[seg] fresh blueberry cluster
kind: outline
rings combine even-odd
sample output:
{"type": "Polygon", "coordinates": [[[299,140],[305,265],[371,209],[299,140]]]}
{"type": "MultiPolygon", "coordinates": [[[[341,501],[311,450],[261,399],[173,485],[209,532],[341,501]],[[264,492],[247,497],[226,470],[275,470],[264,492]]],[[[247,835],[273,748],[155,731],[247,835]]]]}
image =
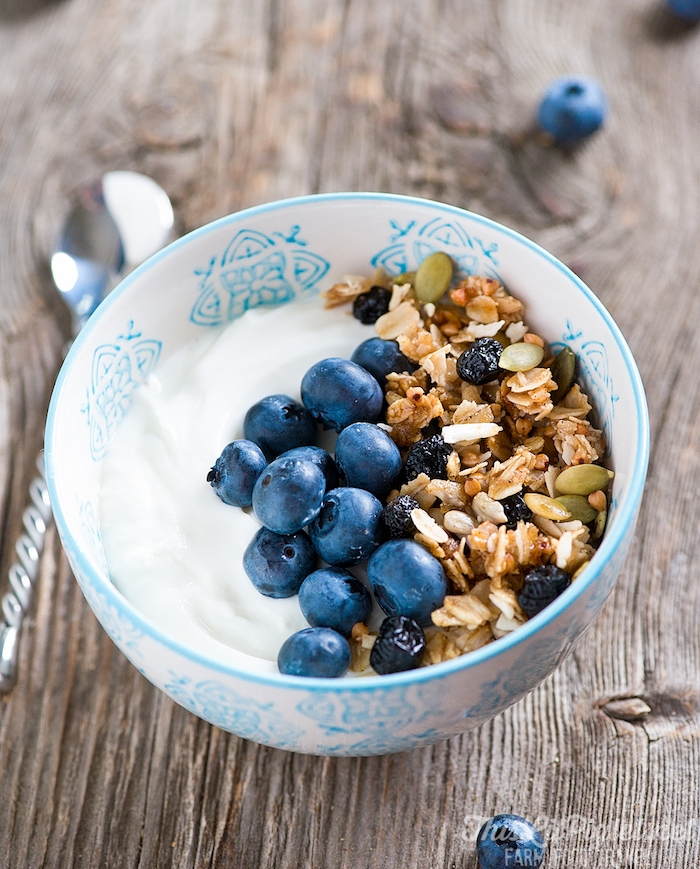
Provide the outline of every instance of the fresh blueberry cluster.
{"type": "MultiPolygon", "coordinates": [[[[310,627],[294,634],[281,647],[277,661],[281,672],[298,676],[337,677],[346,672],[351,660],[349,639],[354,626],[369,621],[374,599],[385,616],[369,662],[378,674],[388,674],[419,666],[426,644],[423,628],[430,624],[430,612],[441,606],[447,591],[447,579],[439,561],[412,539],[410,512],[419,506],[412,498],[400,498],[386,508],[383,501],[398,482],[424,471],[443,478],[450,449],[438,434],[426,439],[421,448],[412,450],[406,467],[396,444],[376,422],[382,413],[384,398],[382,384],[390,371],[410,371],[414,367],[399,350],[396,342],[376,338],[362,343],[349,360],[334,357],[319,361],[306,372],[301,383],[302,404],[285,395],[267,396],[251,407],[244,416],[244,438],[227,445],[206,478],[224,503],[251,508],[263,525],[244,552],[243,566],[252,583],[264,595],[281,598],[298,594],[300,608],[310,627]],[[316,445],[319,424],[338,432],[334,457],[316,445]],[[371,593],[347,568],[366,562],[371,593]]],[[[383,313],[384,295],[375,292],[358,311],[363,319],[383,313]]]]}
{"type": "MultiPolygon", "coordinates": [[[[543,340],[525,331],[520,342],[507,334],[457,340],[450,383],[439,396],[412,385],[392,397],[395,383],[437,381],[429,370],[411,362],[401,349],[420,361],[433,335],[423,328],[422,336],[399,334],[397,341],[376,336],[359,344],[349,360],[331,356],[312,365],[300,381],[300,402],[285,394],[267,395],[245,413],[242,439],[227,445],[206,478],[224,503],[252,509],[263,526],[246,549],[242,565],[259,592],[276,599],[298,595],[300,608],[310,627],[289,638],[278,654],[279,671],[295,676],[342,676],[352,661],[350,640],[372,653],[355,657],[381,675],[418,667],[424,657],[435,662],[441,636],[423,633],[426,627],[461,628],[470,624],[459,609],[462,604],[490,606],[478,597],[477,586],[493,605],[489,630],[495,639],[536,615],[564,591],[593,548],[585,543],[592,533],[601,536],[607,514],[605,492],[613,474],[601,466],[580,461],[561,470],[545,485],[557,498],[542,494],[544,475],[557,451],[554,427],[546,425],[547,412],[574,387],[576,355],[566,346],[537,371],[545,353],[543,340]],[[517,619],[498,606],[478,578],[488,572],[490,582],[498,572],[513,574],[517,619]],[[558,546],[541,529],[542,522],[569,521],[569,550],[582,537],[574,559],[560,558],[558,546]],[[519,479],[517,492],[495,474],[513,457],[522,463],[509,473],[533,475],[534,486],[519,479]],[[338,433],[333,456],[316,444],[320,426],[338,433]],[[523,397],[520,378],[532,371],[541,379],[523,397]],[[424,485],[441,506],[432,510],[420,494],[424,485]],[[379,609],[385,618],[367,643],[368,621],[376,625],[379,609]],[[360,581],[348,568],[366,568],[367,583],[360,581]],[[492,450],[499,460],[482,473],[471,473],[489,465],[492,450]],[[487,420],[470,422],[474,408],[487,420]],[[381,420],[392,421],[390,438],[381,420]],[[483,455],[474,444],[486,438],[483,455]],[[502,550],[496,559],[496,533],[502,550]],[[503,444],[493,432],[503,432],[503,444]]],[[[412,279],[415,309],[425,311],[443,296],[450,281],[443,268],[447,255],[429,255],[412,279]]],[[[454,310],[463,304],[468,319],[470,293],[496,307],[508,298],[493,280],[466,278],[438,313],[454,332],[454,310]]],[[[358,296],[352,310],[359,321],[372,324],[387,313],[391,292],[376,285],[358,296]]],[[[587,83],[570,82],[560,96],[581,109],[591,106],[577,91],[587,83]]],[[[521,303],[508,299],[511,313],[521,303]]]]}

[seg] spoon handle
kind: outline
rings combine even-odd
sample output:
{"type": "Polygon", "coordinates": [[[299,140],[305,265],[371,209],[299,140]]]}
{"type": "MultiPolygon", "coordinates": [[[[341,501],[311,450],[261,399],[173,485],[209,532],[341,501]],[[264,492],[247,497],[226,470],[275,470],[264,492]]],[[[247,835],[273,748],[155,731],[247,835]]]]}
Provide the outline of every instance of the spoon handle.
{"type": "Polygon", "coordinates": [[[9,569],[9,589],[2,599],[1,605],[2,617],[0,621],[0,694],[10,692],[16,682],[20,632],[22,624],[30,605],[34,583],[36,579],[47,528],[52,516],[52,511],[45,479],[43,453],[39,453],[36,464],[39,473],[29,485],[29,503],[23,514],[24,532],[20,534],[15,546],[17,559],[9,569]]]}

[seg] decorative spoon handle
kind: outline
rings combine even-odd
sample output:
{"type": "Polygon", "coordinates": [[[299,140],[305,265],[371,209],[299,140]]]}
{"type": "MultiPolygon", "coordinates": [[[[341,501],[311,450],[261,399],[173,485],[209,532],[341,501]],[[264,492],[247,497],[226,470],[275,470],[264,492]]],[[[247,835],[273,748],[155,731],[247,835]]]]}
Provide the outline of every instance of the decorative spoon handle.
{"type": "Polygon", "coordinates": [[[20,631],[31,602],[33,586],[37,576],[40,556],[42,552],[47,528],[52,516],[52,512],[45,480],[43,452],[37,457],[38,476],[29,485],[29,504],[23,512],[24,531],[19,537],[15,545],[17,559],[9,569],[9,589],[1,601],[2,619],[0,623],[0,693],[9,693],[16,681],[20,631]]]}

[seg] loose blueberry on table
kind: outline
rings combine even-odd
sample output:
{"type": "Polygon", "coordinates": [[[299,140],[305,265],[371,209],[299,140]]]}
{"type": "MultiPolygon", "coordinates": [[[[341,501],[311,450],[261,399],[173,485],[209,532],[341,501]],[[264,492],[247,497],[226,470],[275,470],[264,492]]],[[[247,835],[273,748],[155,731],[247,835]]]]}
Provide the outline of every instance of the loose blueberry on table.
{"type": "Polygon", "coordinates": [[[514,814],[499,814],[488,820],[481,828],[477,837],[477,857],[480,869],[511,869],[511,867],[532,867],[536,869],[542,865],[545,855],[545,843],[539,831],[527,820],[514,814]]]}
{"type": "Polygon", "coordinates": [[[693,23],[700,21],[700,0],[666,0],[667,5],[670,10],[678,16],[688,22],[693,23]]]}
{"type": "Polygon", "coordinates": [[[548,88],[539,106],[538,119],[541,127],[557,141],[566,144],[573,144],[582,140],[594,133],[604,122],[607,112],[607,103],[601,85],[595,79],[585,76],[564,76],[554,81],[548,88]]]}

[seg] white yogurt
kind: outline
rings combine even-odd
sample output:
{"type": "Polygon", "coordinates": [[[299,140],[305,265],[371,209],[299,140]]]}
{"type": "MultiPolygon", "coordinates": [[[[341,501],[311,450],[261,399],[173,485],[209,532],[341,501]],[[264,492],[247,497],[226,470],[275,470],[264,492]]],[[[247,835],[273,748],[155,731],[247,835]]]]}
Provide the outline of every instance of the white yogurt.
{"type": "Polygon", "coordinates": [[[288,636],[307,625],[295,597],[279,600],[265,597],[256,590],[242,569],[243,552],[260,524],[250,512],[223,504],[206,481],[207,473],[227,443],[243,436],[243,418],[248,408],[267,394],[285,393],[299,400],[300,381],[308,367],[328,356],[349,357],[357,345],[375,334],[343,309],[325,310],[317,298],[273,309],[254,309],[224,328],[203,335],[168,358],[136,393],[132,406],[118,430],[103,462],[99,501],[100,524],[107,563],[115,585],[147,617],[186,644],[221,661],[259,672],[277,672],[277,651],[288,636]]]}

